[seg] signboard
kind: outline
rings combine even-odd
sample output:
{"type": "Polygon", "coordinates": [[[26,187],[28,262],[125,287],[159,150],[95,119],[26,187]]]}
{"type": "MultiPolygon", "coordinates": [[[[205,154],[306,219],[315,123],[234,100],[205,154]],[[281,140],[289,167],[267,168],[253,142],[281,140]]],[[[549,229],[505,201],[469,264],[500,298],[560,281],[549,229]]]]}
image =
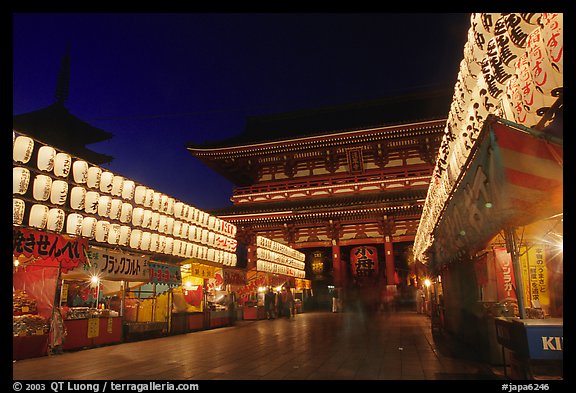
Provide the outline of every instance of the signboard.
{"type": "Polygon", "coordinates": [[[121,280],[141,282],[148,282],[150,278],[149,269],[149,258],[110,250],[102,250],[91,248],[87,253],[88,258],[86,262],[72,270],[63,276],[63,278],[70,278],[96,276],[101,279],[117,281],[121,280]]]}
{"type": "Polygon", "coordinates": [[[178,286],[182,285],[182,278],[180,268],[180,266],[166,264],[154,262],[148,262],[149,280],[150,283],[159,284],[163,284],[171,286],[178,286]]]}
{"type": "Polygon", "coordinates": [[[495,247],[494,250],[495,255],[497,292],[498,300],[517,300],[516,289],[513,266],[511,256],[504,247],[495,247]]]}
{"type": "Polygon", "coordinates": [[[354,174],[358,173],[362,173],[364,172],[362,148],[352,148],[352,149],[346,149],[348,167],[350,173],[354,174]]]}
{"type": "Polygon", "coordinates": [[[99,331],[100,319],[98,318],[90,318],[88,319],[87,330],[87,338],[94,338],[99,336],[99,331]]]}
{"type": "Polygon", "coordinates": [[[548,306],[550,303],[547,268],[546,267],[545,249],[543,244],[536,244],[523,251],[520,256],[520,262],[525,274],[524,278],[526,297],[530,302],[526,307],[534,307],[535,303],[541,306],[548,306]]]}
{"type": "Polygon", "coordinates": [[[376,247],[368,246],[359,246],[351,249],[350,255],[350,259],[352,271],[352,275],[356,277],[373,277],[377,275],[378,271],[378,256],[376,247]]]}

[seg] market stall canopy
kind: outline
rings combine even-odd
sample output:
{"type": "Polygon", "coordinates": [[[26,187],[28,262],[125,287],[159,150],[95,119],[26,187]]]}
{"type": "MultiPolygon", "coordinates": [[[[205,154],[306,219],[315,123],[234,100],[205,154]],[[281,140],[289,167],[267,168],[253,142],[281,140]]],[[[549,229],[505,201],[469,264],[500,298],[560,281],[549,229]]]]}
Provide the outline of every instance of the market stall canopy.
{"type": "Polygon", "coordinates": [[[456,259],[464,253],[478,251],[503,228],[522,226],[563,212],[563,155],[562,140],[545,133],[490,116],[485,123],[478,142],[471,152],[466,167],[447,202],[433,231],[434,243],[434,266],[442,265],[456,259]]]}

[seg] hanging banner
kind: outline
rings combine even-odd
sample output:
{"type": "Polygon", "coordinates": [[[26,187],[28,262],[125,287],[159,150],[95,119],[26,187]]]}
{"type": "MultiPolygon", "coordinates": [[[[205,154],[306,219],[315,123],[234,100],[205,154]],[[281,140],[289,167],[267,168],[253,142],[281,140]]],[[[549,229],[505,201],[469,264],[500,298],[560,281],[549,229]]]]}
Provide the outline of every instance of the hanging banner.
{"type": "Polygon", "coordinates": [[[378,271],[378,256],[376,247],[368,246],[359,246],[351,249],[350,255],[350,259],[352,271],[352,275],[356,277],[373,277],[377,275],[378,271]]]}
{"type": "Polygon", "coordinates": [[[27,228],[13,227],[13,256],[17,257],[23,254],[24,256],[38,258],[42,260],[54,261],[55,264],[60,263],[62,272],[66,272],[86,262],[85,252],[88,247],[88,240],[84,238],[74,238],[59,234],[40,231],[27,228]]]}
{"type": "Polygon", "coordinates": [[[69,279],[80,278],[84,278],[97,275],[100,279],[117,281],[122,280],[144,282],[148,282],[150,278],[149,269],[149,258],[138,256],[125,253],[107,250],[100,250],[92,248],[87,253],[88,259],[81,265],[63,275],[63,278],[69,279]]]}
{"type": "Polygon", "coordinates": [[[149,282],[156,284],[164,284],[172,287],[182,285],[182,278],[180,268],[180,266],[171,265],[154,262],[149,262],[148,265],[149,276],[150,278],[149,282]]]}
{"type": "Polygon", "coordinates": [[[516,286],[511,256],[504,247],[494,247],[495,259],[497,292],[498,300],[502,301],[505,300],[517,300],[516,291],[516,286]]]}
{"type": "Polygon", "coordinates": [[[526,293],[526,299],[530,301],[527,307],[546,306],[550,305],[547,268],[546,269],[545,249],[542,244],[536,244],[530,247],[529,247],[526,253],[521,254],[520,259],[521,265],[527,273],[524,278],[526,293]]]}

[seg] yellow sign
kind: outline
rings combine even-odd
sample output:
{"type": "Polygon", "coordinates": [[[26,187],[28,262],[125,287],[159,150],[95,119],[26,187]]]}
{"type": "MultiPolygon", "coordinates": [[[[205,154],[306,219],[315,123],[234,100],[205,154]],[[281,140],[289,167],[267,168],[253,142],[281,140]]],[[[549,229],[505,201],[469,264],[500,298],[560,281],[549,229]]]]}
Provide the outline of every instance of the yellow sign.
{"type": "Polygon", "coordinates": [[[88,320],[87,337],[90,338],[94,338],[99,336],[99,318],[89,318],[88,320]]]}
{"type": "Polygon", "coordinates": [[[527,301],[527,307],[534,307],[534,303],[539,303],[540,306],[548,306],[550,303],[549,288],[545,254],[545,248],[543,244],[534,244],[526,251],[522,253],[520,257],[524,287],[525,297],[527,301]]]}
{"type": "Polygon", "coordinates": [[[110,318],[110,316],[107,320],[107,332],[108,334],[112,334],[113,332],[113,318],[110,318]]]}

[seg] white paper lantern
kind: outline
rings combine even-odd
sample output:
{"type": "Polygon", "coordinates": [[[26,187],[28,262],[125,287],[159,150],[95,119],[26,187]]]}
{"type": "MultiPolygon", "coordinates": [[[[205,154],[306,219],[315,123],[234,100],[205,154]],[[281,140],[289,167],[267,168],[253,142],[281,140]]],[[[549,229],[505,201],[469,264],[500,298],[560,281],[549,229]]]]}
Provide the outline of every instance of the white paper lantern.
{"type": "Polygon", "coordinates": [[[189,225],[188,234],[188,240],[193,241],[195,241],[196,231],[196,226],[192,224],[189,225]]]}
{"type": "Polygon", "coordinates": [[[117,244],[119,243],[120,233],[120,225],[118,224],[110,224],[107,238],[107,242],[112,245],[117,244]]]}
{"type": "MultiPolygon", "coordinates": [[[[551,97],[554,89],[563,86],[562,76],[553,68],[547,55],[543,39],[541,33],[541,29],[538,27],[531,32],[527,39],[526,50],[530,73],[536,90],[541,94],[551,97]]],[[[547,103],[537,104],[534,106],[550,106],[555,102],[555,98],[551,98],[547,103]]]]}
{"type": "Polygon", "coordinates": [[[30,176],[30,172],[27,168],[19,167],[13,167],[13,194],[25,194],[28,188],[30,180],[31,174],[30,176]]]}
{"type": "Polygon", "coordinates": [[[173,233],[172,231],[173,236],[177,237],[181,237],[182,223],[181,221],[177,220],[175,220],[173,226],[173,233]]]}
{"type": "Polygon", "coordinates": [[[182,227],[180,233],[181,234],[180,236],[184,239],[188,239],[188,234],[190,226],[191,225],[186,222],[182,222],[182,227]]]}
{"type": "Polygon", "coordinates": [[[73,187],[70,193],[70,207],[75,210],[84,210],[85,206],[85,201],[87,192],[85,188],[78,186],[74,186],[76,187],[73,187]]]}
{"type": "Polygon", "coordinates": [[[172,252],[174,244],[174,239],[171,237],[165,237],[165,244],[163,252],[164,253],[169,255],[173,253],[172,252]]]}
{"type": "Polygon", "coordinates": [[[84,211],[89,214],[96,214],[98,211],[98,207],[100,195],[97,192],[93,191],[90,191],[86,192],[85,200],[85,204],[84,211]]]}
{"type": "Polygon", "coordinates": [[[151,252],[155,252],[158,250],[159,246],[159,237],[160,235],[156,233],[152,233],[150,236],[150,240],[149,251],[151,252]]]}
{"type": "Polygon", "coordinates": [[[99,189],[101,180],[102,170],[101,168],[95,166],[91,166],[88,170],[87,179],[87,186],[90,188],[99,189]]]}
{"type": "Polygon", "coordinates": [[[112,185],[111,194],[115,196],[120,196],[122,195],[124,179],[122,176],[115,175],[112,181],[112,185]]]}
{"type": "Polygon", "coordinates": [[[208,240],[207,244],[210,246],[214,246],[215,244],[215,233],[210,231],[208,234],[208,240]]]}
{"type": "Polygon", "coordinates": [[[102,217],[109,217],[110,215],[112,204],[111,205],[112,199],[110,196],[104,195],[99,197],[98,201],[98,205],[97,214],[102,217]]]}
{"type": "Polygon", "coordinates": [[[29,226],[41,229],[46,228],[49,209],[47,206],[39,204],[35,204],[30,208],[29,222],[29,226]]]}
{"type": "Polygon", "coordinates": [[[184,203],[180,202],[175,202],[174,205],[174,215],[175,217],[180,219],[184,217],[183,216],[184,203]]]}
{"type": "Polygon", "coordinates": [[[83,216],[79,214],[75,213],[74,213],[67,215],[66,229],[66,233],[73,235],[80,236],[82,232],[82,228],[83,216]]]}
{"type": "Polygon", "coordinates": [[[139,249],[141,244],[142,235],[142,231],[137,229],[133,229],[131,232],[130,237],[130,247],[134,249],[139,249]]]}
{"type": "Polygon", "coordinates": [[[132,214],[132,210],[133,208],[131,204],[129,203],[123,203],[121,209],[120,220],[122,223],[126,223],[130,222],[132,214]]]}
{"type": "Polygon", "coordinates": [[[192,243],[188,242],[185,242],[185,247],[184,256],[187,258],[191,258],[192,256],[192,243]]]}
{"type": "Polygon", "coordinates": [[[113,184],[114,175],[113,173],[108,171],[104,171],[101,176],[100,182],[100,186],[99,188],[101,192],[110,193],[111,193],[113,184]]]}
{"type": "Polygon", "coordinates": [[[110,216],[109,214],[110,219],[115,220],[119,220],[120,218],[121,210],[123,202],[119,199],[112,199],[111,203],[110,216]]]}
{"type": "Polygon", "coordinates": [[[151,233],[149,232],[142,232],[142,235],[140,245],[140,249],[144,251],[148,251],[150,247],[151,243],[151,233]]]}
{"type": "Polygon", "coordinates": [[[25,203],[22,199],[13,198],[13,224],[16,225],[21,225],[23,221],[25,209],[25,203]]]}
{"type": "Polygon", "coordinates": [[[134,181],[125,179],[123,183],[122,194],[122,198],[126,200],[131,200],[134,196],[135,189],[135,185],[134,181]]]}
{"type": "Polygon", "coordinates": [[[142,205],[144,204],[145,196],[146,198],[147,189],[145,186],[139,185],[140,186],[136,186],[134,193],[134,200],[136,204],[142,205]]]}
{"type": "Polygon", "coordinates": [[[151,226],[153,212],[150,210],[145,209],[143,214],[142,227],[146,228],[150,228],[151,226]]]}
{"type": "Polygon", "coordinates": [[[74,182],[78,183],[79,184],[83,184],[87,182],[88,174],[88,169],[89,167],[87,162],[82,160],[77,160],[73,163],[72,168],[72,170],[74,182]]]}
{"type": "Polygon", "coordinates": [[[52,182],[50,197],[50,202],[53,204],[62,205],[66,202],[68,191],[68,183],[64,181],[60,180],[56,180],[52,182]]]}
{"type": "Polygon", "coordinates": [[[523,20],[519,14],[511,13],[505,16],[505,20],[508,34],[513,44],[519,48],[526,48],[526,41],[528,36],[534,28],[535,26],[530,24],[523,20]]]}
{"type": "Polygon", "coordinates": [[[152,206],[153,199],[154,193],[155,193],[153,189],[148,188],[146,191],[143,203],[145,207],[151,208],[152,206]]]}
{"type": "Polygon", "coordinates": [[[54,174],[59,177],[67,177],[70,172],[72,161],[72,159],[70,155],[66,153],[60,152],[55,155],[54,162],[54,174]]]}
{"type": "Polygon", "coordinates": [[[23,163],[27,163],[30,159],[32,155],[34,147],[34,141],[30,138],[23,135],[16,137],[13,143],[13,160],[17,162],[23,163]]]}
{"type": "Polygon", "coordinates": [[[209,215],[208,216],[208,229],[211,230],[215,230],[215,221],[216,217],[209,215]]]}
{"type": "Polygon", "coordinates": [[[81,235],[86,238],[91,239],[95,237],[97,223],[97,219],[93,217],[84,217],[83,221],[82,222],[82,228],[81,235]]]}
{"type": "Polygon", "coordinates": [[[142,226],[144,215],[144,209],[139,207],[133,209],[132,214],[132,225],[135,226],[142,226]]]}
{"type": "Polygon", "coordinates": [[[160,214],[156,212],[152,212],[151,217],[150,229],[155,231],[159,229],[160,215],[160,214]]]}
{"type": "Polygon", "coordinates": [[[37,166],[39,170],[44,171],[52,171],[54,167],[54,159],[56,154],[56,150],[50,146],[41,146],[38,151],[37,162],[37,166]]]}
{"type": "Polygon", "coordinates": [[[168,201],[169,197],[166,195],[161,195],[160,197],[160,201],[159,210],[164,213],[168,213],[168,201]]]}
{"type": "Polygon", "coordinates": [[[169,215],[166,220],[166,233],[168,234],[172,234],[175,220],[173,217],[169,217],[169,215]]]}
{"type": "Polygon", "coordinates": [[[158,238],[158,244],[156,252],[161,253],[163,253],[165,249],[166,243],[166,237],[163,235],[159,235],[158,238]]]}
{"type": "Polygon", "coordinates": [[[167,213],[170,215],[174,215],[174,209],[175,199],[170,197],[169,196],[167,203],[168,204],[167,209],[167,213]]]}
{"type": "Polygon", "coordinates": [[[166,233],[166,224],[167,216],[161,214],[159,217],[158,228],[158,232],[162,233],[166,233]]]}
{"type": "Polygon", "coordinates": [[[110,223],[106,221],[100,220],[96,222],[95,236],[95,240],[98,242],[107,242],[108,235],[110,227],[110,223]]]}
{"type": "Polygon", "coordinates": [[[162,194],[158,192],[153,192],[151,207],[154,211],[159,211],[161,204],[161,202],[162,194]]]}
{"type": "Polygon", "coordinates": [[[172,255],[177,256],[178,256],[182,253],[181,252],[182,241],[178,239],[175,239],[173,240],[172,255]]]}
{"type": "Polygon", "coordinates": [[[48,176],[44,175],[36,175],[33,185],[33,196],[35,200],[42,201],[46,201],[50,196],[52,184],[52,178],[48,176]]]}
{"type": "Polygon", "coordinates": [[[129,226],[125,225],[121,225],[119,231],[119,239],[118,244],[124,246],[128,246],[131,240],[131,238],[133,230],[129,226]]]}
{"type": "Polygon", "coordinates": [[[542,13],[541,20],[543,41],[549,61],[554,69],[561,75],[563,74],[563,13],[542,13]]]}

